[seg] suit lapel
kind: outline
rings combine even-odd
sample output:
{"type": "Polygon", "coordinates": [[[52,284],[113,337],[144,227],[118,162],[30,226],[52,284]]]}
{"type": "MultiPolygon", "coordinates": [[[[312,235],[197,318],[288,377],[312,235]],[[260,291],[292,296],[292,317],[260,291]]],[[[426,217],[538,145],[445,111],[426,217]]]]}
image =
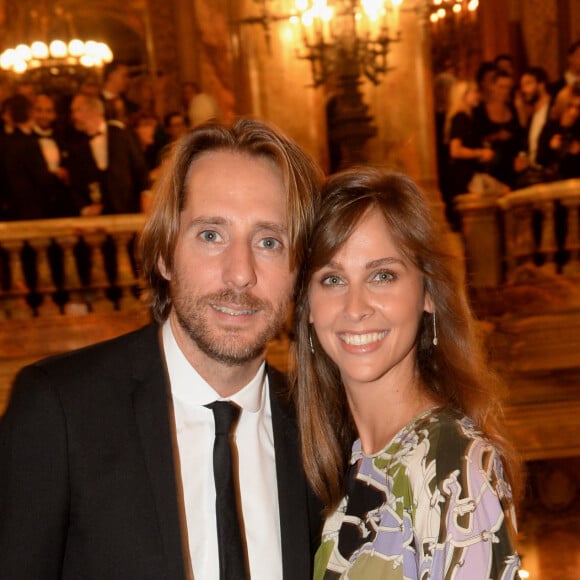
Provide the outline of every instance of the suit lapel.
{"type": "Polygon", "coordinates": [[[186,536],[181,533],[182,528],[177,490],[174,455],[177,448],[173,443],[174,438],[171,415],[171,409],[166,372],[161,353],[160,338],[156,327],[151,326],[144,334],[133,359],[136,363],[134,367],[134,389],[131,396],[144,459],[151,484],[161,536],[167,562],[168,578],[182,579],[186,577],[184,572],[182,544],[186,536]]]}
{"type": "Polygon", "coordinates": [[[283,577],[291,579],[312,577],[311,535],[317,538],[319,517],[318,513],[311,513],[308,498],[309,494],[300,458],[296,426],[289,407],[285,403],[286,379],[274,369],[268,368],[270,394],[275,452],[280,518],[283,567],[283,577]]]}

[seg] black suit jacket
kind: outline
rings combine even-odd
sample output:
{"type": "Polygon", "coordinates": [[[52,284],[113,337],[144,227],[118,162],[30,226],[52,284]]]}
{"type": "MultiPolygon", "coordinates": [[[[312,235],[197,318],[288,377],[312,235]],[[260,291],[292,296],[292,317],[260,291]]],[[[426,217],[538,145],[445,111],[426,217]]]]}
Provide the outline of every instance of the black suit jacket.
{"type": "Polygon", "coordinates": [[[133,136],[127,131],[109,122],[107,130],[108,166],[104,172],[97,169],[88,138],[85,134],[76,134],[71,140],[68,162],[73,199],[78,213],[85,206],[90,205],[89,184],[93,182],[100,182],[104,214],[136,213],[140,211],[140,193],[149,188],[149,178],[144,158],[133,136]]]}
{"type": "MultiPolygon", "coordinates": [[[[10,405],[0,425],[0,579],[151,580],[186,578],[184,559],[186,541],[174,460],[175,450],[168,379],[161,353],[157,326],[149,326],[131,334],[72,353],[49,359],[25,368],[16,379],[10,405]]],[[[308,492],[299,457],[295,424],[277,391],[286,388],[282,374],[268,368],[280,508],[284,577],[293,580],[310,578],[313,550],[317,545],[320,525],[319,507],[308,492]]]]}
{"type": "Polygon", "coordinates": [[[71,215],[67,188],[48,168],[36,136],[15,130],[13,134],[5,137],[4,151],[5,176],[8,194],[8,218],[15,220],[24,220],[57,217],[64,215],[71,215]]]}

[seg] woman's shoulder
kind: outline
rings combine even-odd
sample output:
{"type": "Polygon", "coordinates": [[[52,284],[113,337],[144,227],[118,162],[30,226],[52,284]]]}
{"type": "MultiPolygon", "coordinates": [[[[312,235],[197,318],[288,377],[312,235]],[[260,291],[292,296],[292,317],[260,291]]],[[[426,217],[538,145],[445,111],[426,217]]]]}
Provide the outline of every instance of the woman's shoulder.
{"type": "Polygon", "coordinates": [[[458,111],[458,112],[454,114],[451,120],[452,124],[467,123],[471,123],[472,121],[472,117],[464,111],[458,111]]]}
{"type": "Polygon", "coordinates": [[[451,120],[451,126],[450,128],[451,138],[460,136],[471,131],[474,125],[473,118],[464,111],[460,111],[453,116],[451,120]]]}
{"type": "Polygon", "coordinates": [[[436,409],[425,416],[415,424],[414,429],[418,440],[424,440],[428,442],[428,456],[437,462],[462,462],[473,450],[474,446],[478,445],[489,449],[491,444],[477,427],[473,420],[460,412],[450,409],[436,409]]]}
{"type": "Polygon", "coordinates": [[[422,461],[427,465],[431,465],[431,472],[437,482],[446,481],[450,478],[457,478],[468,477],[468,472],[475,468],[480,469],[493,481],[503,481],[504,475],[500,454],[491,441],[484,435],[471,418],[457,411],[444,409],[432,413],[416,426],[417,442],[415,449],[423,452],[422,461]]]}

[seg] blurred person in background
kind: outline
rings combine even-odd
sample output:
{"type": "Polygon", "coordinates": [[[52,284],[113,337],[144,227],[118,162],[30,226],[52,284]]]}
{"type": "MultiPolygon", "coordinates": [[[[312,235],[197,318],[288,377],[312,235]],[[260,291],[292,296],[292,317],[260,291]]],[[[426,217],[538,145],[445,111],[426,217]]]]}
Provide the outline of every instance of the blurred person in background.
{"type": "Polygon", "coordinates": [[[538,162],[537,157],[539,138],[548,119],[551,101],[551,97],[548,91],[548,77],[546,71],[540,67],[530,67],[523,72],[520,78],[519,93],[523,104],[527,109],[529,114],[525,122],[520,151],[514,161],[514,169],[516,173],[516,187],[521,188],[549,179],[549,175],[544,170],[538,162]]]}
{"type": "Polygon", "coordinates": [[[33,134],[36,138],[46,165],[46,169],[54,177],[49,188],[46,193],[49,198],[49,217],[61,217],[74,215],[74,210],[71,199],[69,185],[69,175],[67,167],[68,155],[68,150],[64,135],[55,128],[57,118],[56,101],[52,96],[40,93],[36,97],[32,108],[33,128],[33,134]]]}
{"type": "Polygon", "coordinates": [[[480,101],[480,95],[477,84],[473,81],[459,80],[451,86],[444,131],[445,139],[449,149],[449,161],[446,180],[447,190],[443,192],[447,218],[451,227],[455,231],[460,231],[460,223],[459,216],[454,207],[454,197],[468,192],[468,186],[475,173],[482,169],[482,165],[490,163],[494,158],[493,149],[484,147],[474,117],[474,111],[480,101]]]}
{"type": "Polygon", "coordinates": [[[149,190],[149,178],[142,152],[130,132],[105,120],[104,105],[99,98],[78,94],[71,103],[71,119],[77,132],[76,138],[71,141],[69,156],[70,179],[72,192],[77,214],[85,215],[136,213],[141,210],[141,193],[149,190]]]}
{"type": "Polygon", "coordinates": [[[547,122],[539,138],[537,159],[539,164],[552,169],[557,179],[567,179],[580,177],[580,80],[577,83],[564,89],[560,94],[551,114],[552,118],[547,122]]]}
{"type": "Polygon", "coordinates": [[[561,77],[557,81],[550,85],[550,93],[554,99],[562,89],[568,86],[571,86],[580,81],[580,39],[570,45],[567,52],[567,67],[561,77]]]}
{"type": "Polygon", "coordinates": [[[129,121],[129,128],[135,137],[143,154],[150,177],[154,179],[160,164],[159,156],[161,147],[160,141],[158,137],[160,127],[157,119],[154,114],[144,111],[140,111],[131,117],[129,121]]]}
{"type": "Polygon", "coordinates": [[[514,160],[519,150],[522,137],[522,131],[511,98],[512,90],[514,85],[513,76],[501,70],[497,70],[493,75],[488,98],[477,107],[475,114],[477,126],[483,142],[488,144],[494,152],[494,160],[487,166],[487,171],[498,180],[513,188],[515,177],[514,160]]]}

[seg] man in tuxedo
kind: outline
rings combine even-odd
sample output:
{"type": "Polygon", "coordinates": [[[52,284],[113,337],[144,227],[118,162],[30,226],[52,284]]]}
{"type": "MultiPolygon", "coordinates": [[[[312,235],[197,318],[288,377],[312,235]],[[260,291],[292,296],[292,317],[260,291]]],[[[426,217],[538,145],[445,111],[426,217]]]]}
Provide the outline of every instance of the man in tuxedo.
{"type": "Polygon", "coordinates": [[[580,82],[580,40],[577,40],[569,46],[567,53],[567,68],[558,80],[551,84],[549,88],[552,100],[555,100],[561,90],[567,87],[571,87],[576,83],[580,82]]]}
{"type": "Polygon", "coordinates": [[[55,129],[55,123],[57,119],[56,105],[52,96],[45,94],[39,94],[34,98],[32,113],[33,124],[32,133],[41,152],[45,167],[50,176],[50,183],[45,192],[48,199],[47,213],[46,217],[62,217],[74,215],[69,189],[69,177],[66,165],[68,154],[64,136],[55,129]]]}
{"type": "Polygon", "coordinates": [[[8,209],[8,218],[15,220],[25,220],[55,217],[56,208],[61,186],[64,187],[60,179],[49,167],[46,162],[34,129],[33,105],[24,95],[15,95],[8,100],[7,108],[13,123],[13,131],[4,138],[4,163],[7,187],[8,209]]]}
{"type": "Polygon", "coordinates": [[[142,193],[149,189],[149,179],[145,161],[136,141],[128,131],[105,120],[104,105],[99,98],[78,93],[71,102],[71,118],[74,126],[78,133],[70,142],[68,163],[72,196],[78,215],[89,215],[135,213],[140,211],[142,193]]]}
{"type": "Polygon", "coordinates": [[[321,179],[320,169],[295,143],[261,122],[241,119],[232,126],[201,126],[181,140],[159,179],[154,207],[141,239],[142,269],[149,286],[152,312],[157,323],[116,339],[29,366],[17,376],[9,406],[0,428],[0,578],[37,579],[203,579],[306,579],[312,577],[312,557],[319,540],[320,506],[310,493],[300,463],[296,428],[284,377],[264,362],[265,346],[284,326],[298,268],[307,250],[307,233],[321,179]],[[237,504],[227,513],[240,521],[227,539],[221,530],[216,490],[220,483],[215,453],[218,443],[212,408],[228,400],[240,415],[231,436],[237,504]],[[242,548],[239,561],[228,576],[224,570],[232,563],[225,554],[234,535],[242,548]]]}
{"type": "Polygon", "coordinates": [[[105,106],[105,116],[107,120],[115,122],[118,126],[125,127],[127,119],[139,110],[139,106],[135,103],[127,98],[126,93],[130,83],[130,69],[127,64],[117,61],[113,61],[106,64],[103,71],[103,85],[100,93],[100,97],[105,106]]]}
{"type": "Polygon", "coordinates": [[[530,108],[530,115],[523,134],[523,142],[520,150],[526,154],[515,158],[514,163],[514,169],[517,174],[516,183],[519,188],[531,185],[534,181],[533,171],[538,168],[537,157],[539,138],[548,119],[551,101],[548,89],[548,77],[546,71],[540,67],[530,67],[523,72],[520,78],[520,91],[523,103],[530,108]]]}

